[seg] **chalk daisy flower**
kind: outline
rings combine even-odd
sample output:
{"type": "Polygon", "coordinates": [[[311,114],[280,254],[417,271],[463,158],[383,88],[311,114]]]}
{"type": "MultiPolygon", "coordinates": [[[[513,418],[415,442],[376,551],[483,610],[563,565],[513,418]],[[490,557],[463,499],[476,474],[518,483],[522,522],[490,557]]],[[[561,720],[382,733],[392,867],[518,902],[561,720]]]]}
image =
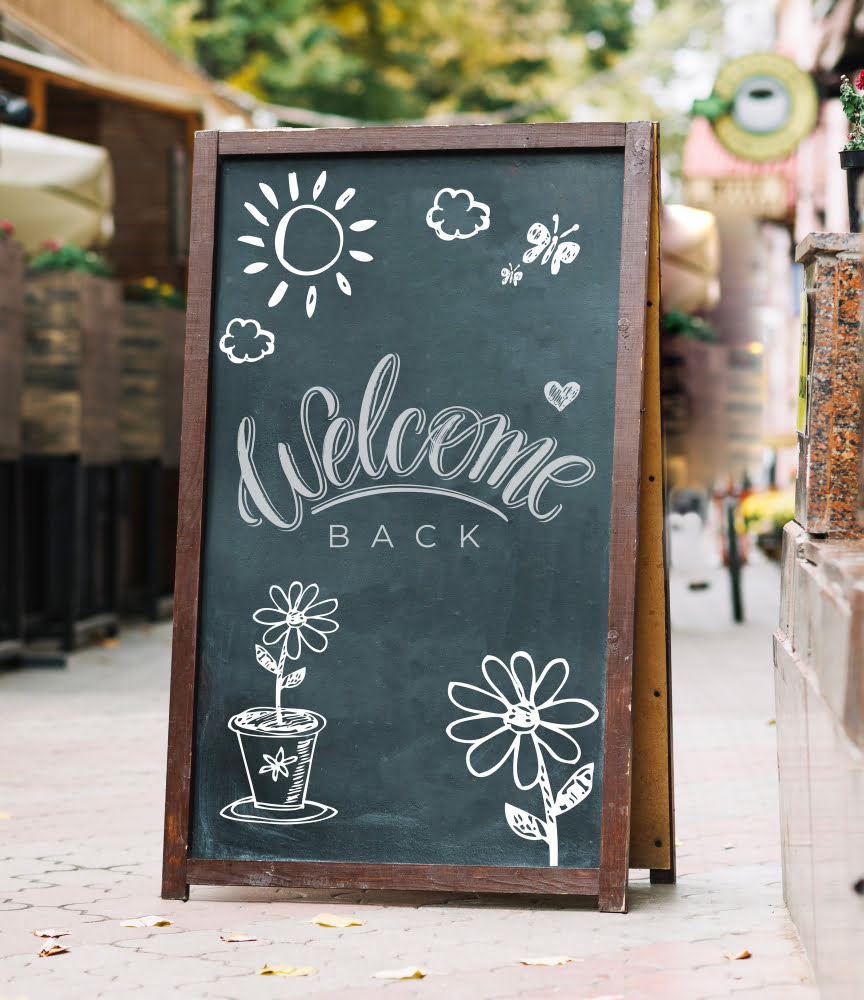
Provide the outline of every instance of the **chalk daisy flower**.
{"type": "Polygon", "coordinates": [[[297,756],[285,757],[284,749],[281,745],[275,757],[267,754],[263,754],[263,758],[265,763],[259,770],[259,774],[271,773],[273,781],[276,782],[280,774],[286,777],[290,777],[289,765],[297,761],[297,756]]]}
{"type": "Polygon", "coordinates": [[[489,690],[459,682],[449,683],[448,696],[455,705],[470,714],[451,723],[445,732],[454,741],[470,744],[466,757],[466,766],[475,777],[485,777],[497,771],[512,755],[514,782],[522,791],[534,787],[546,772],[542,755],[544,751],[560,762],[574,764],[581,756],[580,746],[568,731],[592,724],[600,713],[591,703],[582,699],[558,699],[559,695],[569,675],[569,664],[562,658],[550,660],[538,677],[531,656],[519,650],[511,656],[509,665],[492,655],[486,656],[481,665],[489,690]]]}
{"type": "Polygon", "coordinates": [[[338,623],[329,617],[338,608],[338,599],[332,598],[316,602],[320,590],[315,583],[304,588],[301,582],[296,581],[291,583],[287,593],[277,585],[271,586],[269,593],[274,606],[257,610],[252,617],[257,623],[269,626],[262,637],[267,646],[283,642],[287,657],[293,660],[298,659],[304,644],[314,652],[321,653],[328,647],[327,635],[338,630],[338,623]]]}

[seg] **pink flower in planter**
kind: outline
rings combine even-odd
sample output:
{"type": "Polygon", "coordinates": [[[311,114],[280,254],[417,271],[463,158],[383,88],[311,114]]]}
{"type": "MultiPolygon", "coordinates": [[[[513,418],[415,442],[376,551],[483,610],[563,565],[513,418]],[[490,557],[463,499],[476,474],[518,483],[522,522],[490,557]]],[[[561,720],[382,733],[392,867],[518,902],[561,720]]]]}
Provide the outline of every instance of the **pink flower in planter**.
{"type": "Polygon", "coordinates": [[[4,233],[6,237],[10,237],[14,235],[15,231],[15,226],[9,220],[3,219],[5,220],[0,221],[0,229],[4,233]]]}
{"type": "Polygon", "coordinates": [[[45,241],[43,245],[46,250],[53,251],[57,251],[61,249],[63,245],[61,240],[56,238],[52,238],[45,241]]]}
{"type": "Polygon", "coordinates": [[[861,70],[857,76],[855,85],[858,90],[864,90],[864,70],[861,70]]]}

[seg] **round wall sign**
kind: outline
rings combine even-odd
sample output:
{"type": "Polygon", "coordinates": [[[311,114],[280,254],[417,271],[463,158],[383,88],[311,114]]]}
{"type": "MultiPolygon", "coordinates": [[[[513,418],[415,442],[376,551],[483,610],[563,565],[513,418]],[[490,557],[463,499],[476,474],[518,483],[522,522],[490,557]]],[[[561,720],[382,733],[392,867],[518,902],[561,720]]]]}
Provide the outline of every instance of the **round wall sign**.
{"type": "Polygon", "coordinates": [[[729,110],[714,120],[712,124],[718,139],[728,151],[743,159],[759,162],[779,159],[790,155],[815,125],[818,113],[818,95],[812,78],[790,59],[775,53],[757,53],[730,62],[719,70],[713,93],[723,100],[729,110]]]}

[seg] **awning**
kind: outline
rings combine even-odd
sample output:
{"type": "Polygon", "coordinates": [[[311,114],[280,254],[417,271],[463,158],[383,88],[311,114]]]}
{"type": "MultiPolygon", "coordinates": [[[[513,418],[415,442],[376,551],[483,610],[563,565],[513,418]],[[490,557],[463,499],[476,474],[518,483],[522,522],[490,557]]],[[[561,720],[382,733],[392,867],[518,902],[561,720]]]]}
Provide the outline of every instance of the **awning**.
{"type": "Polygon", "coordinates": [[[113,174],[108,151],[102,147],[8,126],[0,126],[0,220],[5,219],[15,226],[15,238],[31,253],[49,239],[75,243],[83,247],[103,246],[113,235],[113,174]]]}
{"type": "Polygon", "coordinates": [[[661,295],[663,312],[678,309],[691,313],[713,308],[719,300],[719,240],[715,218],[711,213],[681,205],[663,205],[661,211],[661,295]]]}

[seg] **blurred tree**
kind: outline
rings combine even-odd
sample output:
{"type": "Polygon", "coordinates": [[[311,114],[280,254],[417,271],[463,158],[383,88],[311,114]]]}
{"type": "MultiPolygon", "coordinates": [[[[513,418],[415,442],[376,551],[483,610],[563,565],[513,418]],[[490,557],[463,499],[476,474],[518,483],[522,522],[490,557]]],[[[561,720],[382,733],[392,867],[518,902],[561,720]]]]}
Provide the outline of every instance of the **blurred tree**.
{"type": "Polygon", "coordinates": [[[554,88],[557,96],[550,98],[550,81],[610,67],[631,42],[633,0],[116,0],[184,55],[193,58],[208,72],[271,104],[299,106],[371,121],[401,120],[457,112],[492,112],[513,107],[512,119],[570,117],[565,87],[554,88]]]}

